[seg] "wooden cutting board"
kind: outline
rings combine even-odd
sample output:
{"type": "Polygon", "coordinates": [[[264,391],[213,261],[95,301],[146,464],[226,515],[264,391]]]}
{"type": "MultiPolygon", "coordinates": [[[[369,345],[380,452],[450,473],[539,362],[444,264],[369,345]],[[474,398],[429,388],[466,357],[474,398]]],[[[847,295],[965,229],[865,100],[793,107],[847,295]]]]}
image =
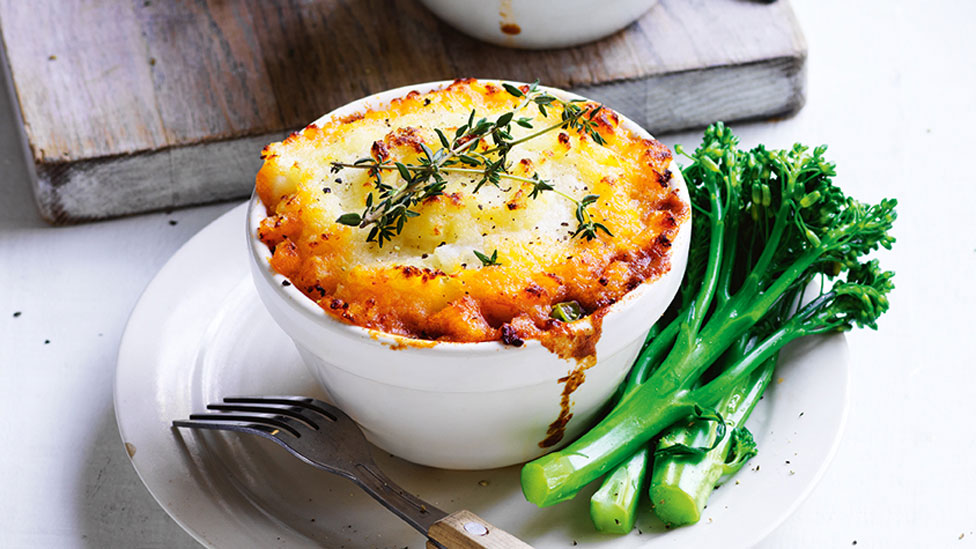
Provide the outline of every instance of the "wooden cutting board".
{"type": "Polygon", "coordinates": [[[68,223],[249,195],[262,147],[348,101],[395,86],[466,76],[532,81],[572,90],[603,102],[657,133],[704,125],[719,118],[727,121],[790,114],[803,106],[806,46],[788,2],[768,4],[746,0],[663,0],[636,23],[607,39],[577,48],[533,52],[505,49],[477,42],[450,28],[413,0],[0,0],[0,24],[6,56],[5,67],[23,125],[26,151],[35,170],[34,189],[41,214],[52,223],[68,223]]]}

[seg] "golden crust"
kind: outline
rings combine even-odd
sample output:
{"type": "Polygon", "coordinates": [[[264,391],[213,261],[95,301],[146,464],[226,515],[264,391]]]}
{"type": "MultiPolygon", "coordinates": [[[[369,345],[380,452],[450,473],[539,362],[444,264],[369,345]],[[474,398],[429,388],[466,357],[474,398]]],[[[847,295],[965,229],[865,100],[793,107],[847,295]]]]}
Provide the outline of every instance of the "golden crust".
{"type": "MultiPolygon", "coordinates": [[[[296,287],[338,320],[416,339],[465,342],[500,340],[511,345],[536,338],[562,355],[582,357],[592,353],[593,333],[574,336],[578,344],[565,344],[566,326],[549,318],[553,304],[575,299],[593,318],[597,337],[601,311],[646,280],[653,279],[670,270],[670,244],[690,210],[670,185],[671,152],[659,142],[643,138],[620,126],[617,114],[605,108],[594,117],[607,146],[597,145],[583,133],[556,131],[520,145],[509,154],[512,174],[527,176],[535,172],[578,199],[587,193],[601,196],[591,212],[595,221],[603,222],[615,236],[587,240],[569,237],[575,228],[574,204],[552,192],[530,200],[529,188],[516,182],[506,192],[487,186],[474,194],[471,179],[453,174],[445,193],[414,207],[421,215],[410,220],[402,233],[382,247],[365,242],[366,230],[337,224],[334,220],[344,212],[361,212],[372,184],[364,170],[347,169],[337,174],[330,173],[331,161],[350,162],[367,154],[411,163],[421,151],[420,142],[438,148],[435,126],[450,130],[466,121],[471,109],[490,119],[514,107],[518,101],[498,86],[469,79],[426,94],[412,92],[387,106],[307,128],[261,151],[264,163],[256,178],[256,192],[269,211],[257,234],[273,251],[271,267],[289,278],[296,287]],[[500,265],[483,267],[472,251],[498,251],[500,265]]],[[[558,120],[558,108],[551,109],[548,123],[536,112],[533,123],[537,129],[558,120]]]]}

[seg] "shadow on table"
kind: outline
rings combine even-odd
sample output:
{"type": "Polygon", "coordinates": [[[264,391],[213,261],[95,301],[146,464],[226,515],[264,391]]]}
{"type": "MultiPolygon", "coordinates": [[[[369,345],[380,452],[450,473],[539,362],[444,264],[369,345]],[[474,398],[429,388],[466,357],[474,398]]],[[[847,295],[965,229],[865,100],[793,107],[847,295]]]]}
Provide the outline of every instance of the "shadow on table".
{"type": "Polygon", "coordinates": [[[142,484],[131,464],[119,435],[114,411],[110,405],[106,410],[88,447],[80,449],[78,458],[83,461],[82,469],[77,476],[82,484],[78,489],[77,503],[78,529],[82,534],[81,547],[107,549],[119,547],[162,548],[196,548],[201,547],[165,513],[142,484]]]}

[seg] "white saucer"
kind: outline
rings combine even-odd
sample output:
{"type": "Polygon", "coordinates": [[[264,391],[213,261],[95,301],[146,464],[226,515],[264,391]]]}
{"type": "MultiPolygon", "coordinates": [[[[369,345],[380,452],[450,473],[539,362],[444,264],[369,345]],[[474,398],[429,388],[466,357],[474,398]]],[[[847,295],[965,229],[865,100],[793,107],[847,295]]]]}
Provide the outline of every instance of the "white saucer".
{"type": "MultiPolygon", "coordinates": [[[[301,463],[272,442],[260,438],[223,433],[179,432],[170,426],[173,419],[184,418],[225,396],[291,394],[325,397],[305,369],[291,343],[267,315],[252,286],[246,262],[244,204],[214,221],[183,246],[153,279],[133,311],[121,343],[115,389],[115,405],[120,431],[138,475],[163,508],[198,541],[211,547],[239,547],[422,548],[424,539],[351,483],[301,463]]],[[[847,348],[843,336],[807,340],[784,350],[774,384],[748,423],[761,451],[735,478],[713,494],[700,524],[667,532],[644,505],[635,532],[618,538],[595,533],[588,518],[588,497],[595,485],[573,501],[540,510],[523,499],[518,482],[518,467],[478,472],[444,471],[417,466],[376,451],[376,461],[397,483],[448,512],[466,507],[539,548],[580,546],[622,549],[642,547],[745,547],[756,543],[782,522],[801,502],[824,472],[839,442],[848,404],[847,348]]]]}

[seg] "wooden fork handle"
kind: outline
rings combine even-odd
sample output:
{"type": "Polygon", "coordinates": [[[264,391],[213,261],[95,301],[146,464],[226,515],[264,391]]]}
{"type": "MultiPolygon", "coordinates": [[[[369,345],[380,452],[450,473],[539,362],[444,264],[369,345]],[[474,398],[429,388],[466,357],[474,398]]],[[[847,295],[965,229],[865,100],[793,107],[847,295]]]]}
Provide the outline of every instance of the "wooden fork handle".
{"type": "MultiPolygon", "coordinates": [[[[466,509],[451,514],[435,523],[429,528],[428,536],[447,549],[533,549],[529,545],[501,529],[496,527],[466,509]]],[[[428,541],[426,549],[438,549],[434,543],[428,541]]]]}

